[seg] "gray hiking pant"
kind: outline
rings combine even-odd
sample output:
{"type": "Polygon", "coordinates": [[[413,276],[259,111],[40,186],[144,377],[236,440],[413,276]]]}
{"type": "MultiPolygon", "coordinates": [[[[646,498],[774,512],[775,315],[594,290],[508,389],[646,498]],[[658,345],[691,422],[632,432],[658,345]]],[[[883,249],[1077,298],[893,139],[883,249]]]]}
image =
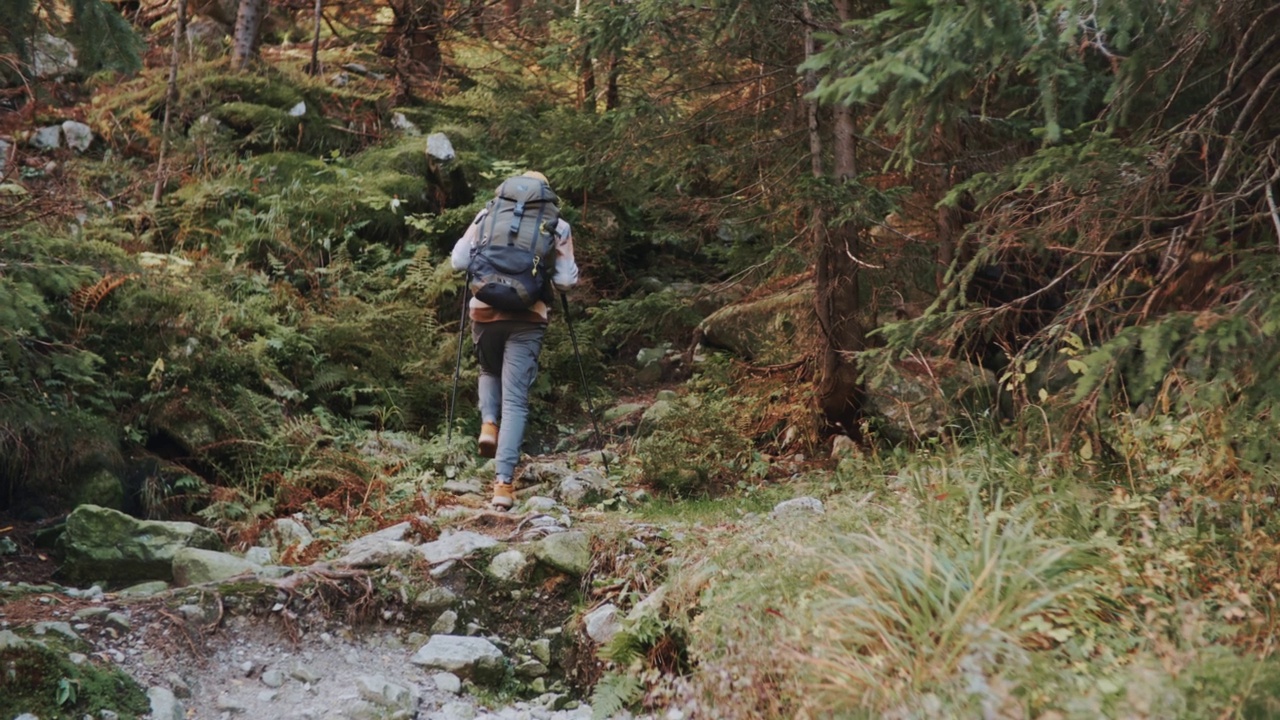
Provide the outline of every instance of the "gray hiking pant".
{"type": "Polygon", "coordinates": [[[480,371],[478,387],[479,403],[482,421],[498,423],[499,429],[496,457],[496,475],[510,481],[518,462],[527,419],[529,392],[538,372],[538,360],[546,328],[546,324],[520,321],[473,323],[473,341],[476,347],[480,371]]]}

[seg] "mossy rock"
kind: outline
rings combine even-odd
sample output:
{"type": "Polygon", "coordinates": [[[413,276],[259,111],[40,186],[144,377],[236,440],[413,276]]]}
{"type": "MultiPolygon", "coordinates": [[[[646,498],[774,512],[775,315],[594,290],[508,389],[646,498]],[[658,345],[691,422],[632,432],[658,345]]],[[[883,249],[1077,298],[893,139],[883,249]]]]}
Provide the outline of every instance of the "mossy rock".
{"type": "Polygon", "coordinates": [[[75,498],[76,504],[90,504],[120,510],[124,508],[125,495],[123,484],[118,476],[109,469],[101,469],[79,480],[76,484],[75,498]]]}
{"type": "Polygon", "coordinates": [[[389,171],[415,177],[425,178],[431,171],[425,151],[426,146],[424,137],[404,138],[391,146],[371,148],[353,157],[351,161],[352,166],[360,170],[368,172],[389,171]]]}
{"type": "Polygon", "coordinates": [[[221,539],[211,530],[186,522],[142,521],[114,510],[84,504],[67,516],[66,529],[57,544],[64,558],[58,576],[71,583],[102,580],[115,585],[134,583],[146,580],[173,580],[173,559],[179,549],[187,547],[215,550],[222,549],[221,539]]]}
{"type": "Polygon", "coordinates": [[[335,176],[333,168],[314,156],[296,152],[271,152],[254,157],[248,164],[256,177],[265,177],[269,180],[287,183],[296,180],[312,183],[324,183],[331,182],[335,176]]]}
{"type": "Polygon", "coordinates": [[[229,72],[200,78],[192,83],[187,93],[191,95],[201,94],[216,102],[230,103],[245,103],[266,106],[286,111],[306,99],[302,91],[282,79],[278,74],[238,73],[229,72]]]}
{"type": "Polygon", "coordinates": [[[110,711],[127,720],[144,716],[151,708],[144,690],[130,677],[118,669],[88,661],[78,664],[71,662],[66,651],[53,644],[24,639],[10,631],[0,631],[0,667],[5,670],[0,676],[0,717],[11,718],[26,712],[42,718],[78,718],[86,716],[100,717],[104,711],[110,711]]]}
{"type": "Polygon", "coordinates": [[[323,152],[350,147],[353,143],[347,136],[332,128],[312,108],[308,108],[308,114],[297,117],[290,115],[287,111],[264,105],[245,102],[230,102],[212,109],[209,114],[240,134],[242,147],[253,152],[272,152],[284,149],[294,149],[312,152],[323,152]]]}

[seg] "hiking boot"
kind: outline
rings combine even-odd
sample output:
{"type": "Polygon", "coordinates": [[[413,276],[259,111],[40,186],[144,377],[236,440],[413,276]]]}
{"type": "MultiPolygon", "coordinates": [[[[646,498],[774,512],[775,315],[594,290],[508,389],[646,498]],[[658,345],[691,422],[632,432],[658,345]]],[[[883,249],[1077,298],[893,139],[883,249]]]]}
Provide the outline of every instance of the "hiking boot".
{"type": "Polygon", "coordinates": [[[495,457],[498,438],[498,427],[496,423],[484,422],[478,439],[479,453],[482,457],[489,458],[495,457]]]}
{"type": "Polygon", "coordinates": [[[493,495],[491,503],[496,509],[506,510],[512,507],[514,503],[514,483],[498,480],[494,482],[493,491],[493,495]]]}

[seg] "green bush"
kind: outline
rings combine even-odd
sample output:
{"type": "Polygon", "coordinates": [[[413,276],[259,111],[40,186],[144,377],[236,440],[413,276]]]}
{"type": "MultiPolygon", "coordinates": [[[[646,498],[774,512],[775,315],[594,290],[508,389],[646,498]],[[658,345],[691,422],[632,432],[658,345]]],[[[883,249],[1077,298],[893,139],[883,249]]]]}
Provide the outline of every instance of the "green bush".
{"type": "Polygon", "coordinates": [[[752,443],[740,425],[744,417],[742,401],[732,398],[710,396],[702,399],[692,398],[681,401],[666,401],[665,411],[650,430],[641,426],[643,437],[636,442],[636,454],[639,459],[642,480],[661,493],[679,497],[707,495],[746,479],[754,460],[752,443]]]}

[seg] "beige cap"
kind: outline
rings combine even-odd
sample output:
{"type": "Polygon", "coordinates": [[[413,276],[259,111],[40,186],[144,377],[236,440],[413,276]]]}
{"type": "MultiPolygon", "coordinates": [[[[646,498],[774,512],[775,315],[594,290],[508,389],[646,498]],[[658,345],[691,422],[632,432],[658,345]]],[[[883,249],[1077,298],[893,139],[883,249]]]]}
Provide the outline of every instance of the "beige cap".
{"type": "Polygon", "coordinates": [[[547,180],[546,176],[541,173],[537,171],[530,170],[523,173],[523,176],[533,178],[538,180],[549,185],[549,181],[547,180]]]}

